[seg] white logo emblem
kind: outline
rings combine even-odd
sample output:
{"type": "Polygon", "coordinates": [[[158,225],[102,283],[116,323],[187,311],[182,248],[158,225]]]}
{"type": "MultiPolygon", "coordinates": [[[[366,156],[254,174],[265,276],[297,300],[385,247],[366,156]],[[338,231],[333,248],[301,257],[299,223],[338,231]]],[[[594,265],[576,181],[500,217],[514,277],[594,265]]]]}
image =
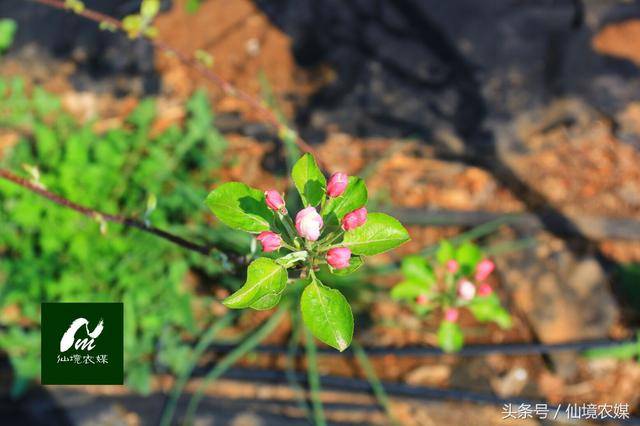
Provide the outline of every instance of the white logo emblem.
{"type": "Polygon", "coordinates": [[[62,337],[60,341],[60,352],[64,352],[71,348],[75,344],[75,349],[78,350],[80,349],[90,351],[95,347],[94,340],[100,335],[103,330],[103,320],[100,321],[93,331],[89,332],[89,321],[86,319],[81,317],[74,320],[62,337]],[[86,332],[89,337],[81,339],[76,339],[75,334],[80,327],[84,326],[86,332]]]}

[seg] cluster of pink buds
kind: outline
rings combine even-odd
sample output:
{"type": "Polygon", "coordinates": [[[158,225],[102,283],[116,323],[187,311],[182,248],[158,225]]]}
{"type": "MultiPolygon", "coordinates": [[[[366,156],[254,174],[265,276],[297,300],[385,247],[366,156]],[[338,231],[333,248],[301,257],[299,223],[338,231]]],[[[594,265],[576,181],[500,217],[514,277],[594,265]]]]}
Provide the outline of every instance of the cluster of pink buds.
{"type": "Polygon", "coordinates": [[[480,283],[478,290],[478,295],[483,297],[490,295],[493,291],[492,287],[488,283],[484,282],[494,270],[495,266],[494,262],[488,259],[484,259],[476,266],[475,280],[480,283]]]}
{"type": "Polygon", "coordinates": [[[495,269],[495,265],[492,261],[488,259],[484,259],[477,265],[476,269],[475,278],[477,282],[481,282],[485,280],[493,271],[495,269]]]}
{"type": "MultiPolygon", "coordinates": [[[[465,302],[470,302],[476,295],[482,297],[489,296],[494,291],[488,283],[484,282],[495,269],[495,263],[488,259],[484,259],[477,265],[474,277],[476,282],[480,283],[477,288],[473,282],[465,278],[461,279],[457,284],[457,296],[460,301],[465,302]]],[[[457,321],[458,317],[458,311],[454,308],[450,308],[445,311],[445,320],[453,322],[457,321]]],[[[446,268],[449,273],[454,274],[459,270],[459,264],[456,260],[451,260],[446,263],[446,268]]]]}
{"type": "MultiPolygon", "coordinates": [[[[314,242],[319,239],[324,225],[322,217],[312,205],[299,211],[295,218],[295,228],[299,236],[308,241],[314,242]]],[[[328,250],[326,256],[327,263],[334,269],[341,269],[349,266],[352,253],[348,247],[335,247],[328,250]]],[[[347,188],[349,177],[345,173],[337,172],[330,177],[326,192],[329,197],[333,198],[341,196],[347,188]]],[[[341,228],[345,231],[353,230],[363,225],[367,219],[367,209],[362,207],[345,215],[341,222],[341,228]]],[[[271,252],[279,249],[283,243],[281,236],[271,231],[264,231],[258,235],[257,240],[261,243],[263,252],[271,252]]],[[[282,214],[287,214],[285,201],[278,191],[273,189],[265,191],[265,198],[267,206],[271,209],[282,214]]]]}
{"type": "MultiPolygon", "coordinates": [[[[254,235],[247,259],[251,261],[246,268],[246,282],[222,302],[229,309],[243,309],[270,310],[283,302],[289,305],[291,298],[287,291],[288,284],[295,283],[296,288],[301,290],[297,298],[302,321],[309,332],[319,340],[340,351],[344,351],[352,342],[354,323],[349,301],[339,290],[321,282],[329,275],[345,276],[355,272],[364,265],[364,258],[392,250],[410,240],[409,232],[398,220],[382,212],[367,212],[368,193],[364,179],[339,172],[327,178],[311,153],[304,153],[291,167],[291,182],[297,191],[302,207],[293,207],[292,199],[286,199],[283,193],[275,189],[263,191],[241,182],[225,182],[210,192],[205,201],[208,207],[221,223],[231,228],[254,235]]],[[[289,129],[281,128],[282,136],[295,136],[289,129]]]]}

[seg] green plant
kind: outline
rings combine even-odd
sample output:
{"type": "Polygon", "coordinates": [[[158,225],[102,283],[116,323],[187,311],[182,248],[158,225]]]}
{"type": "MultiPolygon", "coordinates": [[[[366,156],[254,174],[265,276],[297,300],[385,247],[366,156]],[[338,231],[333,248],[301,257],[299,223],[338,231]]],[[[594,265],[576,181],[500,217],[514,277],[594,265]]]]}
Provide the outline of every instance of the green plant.
{"type": "Polygon", "coordinates": [[[289,215],[283,197],[275,190],[263,192],[238,182],[224,183],[207,196],[207,204],[218,219],[230,227],[258,235],[264,252],[276,255],[260,257],[249,264],[246,283],[222,303],[233,309],[251,308],[260,310],[271,309],[280,302],[290,276],[303,278],[305,287],[300,298],[300,305],[303,321],[316,338],[342,352],[351,343],[353,332],[353,317],[350,305],[341,292],[322,284],[316,273],[321,266],[338,276],[355,272],[363,263],[363,257],[386,252],[410,240],[407,231],[396,219],[381,213],[367,213],[365,206],[367,199],[367,188],[362,179],[336,172],[328,183],[311,154],[304,154],[292,168],[292,179],[305,207],[296,214],[295,223],[289,215]]]}
{"type": "Polygon", "coordinates": [[[630,360],[635,359],[640,363],[640,331],[636,335],[636,341],[617,345],[609,347],[587,349],[583,354],[586,357],[592,359],[607,358],[623,360],[630,360]]]}
{"type": "MultiPolygon", "coordinates": [[[[212,297],[199,295],[183,285],[191,270],[237,286],[228,276],[228,264],[224,254],[208,257],[189,252],[153,236],[117,224],[109,227],[99,216],[89,219],[2,180],[0,188],[0,348],[8,352],[17,377],[13,390],[17,393],[39,373],[39,310],[41,301],[123,301],[125,308],[126,383],[141,391],[150,391],[150,372],[159,368],[178,373],[184,369],[191,349],[184,339],[197,336],[215,320],[208,308],[212,297]]],[[[0,80],[0,127],[22,135],[16,145],[5,151],[2,165],[15,169],[24,167],[33,182],[74,200],[86,202],[103,211],[117,211],[181,233],[229,247],[230,251],[248,252],[250,240],[242,234],[209,226],[200,210],[227,143],[213,125],[213,116],[205,94],[199,91],[187,103],[188,117],[182,127],[171,127],[157,136],[150,133],[156,114],[154,100],[143,100],[127,119],[125,126],[99,134],[92,130],[93,123],[80,124],[63,110],[59,99],[38,87],[29,92],[21,79],[0,80]]]]}
{"type": "Polygon", "coordinates": [[[447,240],[443,240],[435,253],[434,262],[422,256],[411,256],[404,258],[401,267],[404,279],[392,289],[391,295],[394,300],[404,301],[419,315],[428,315],[439,310],[444,315],[438,329],[438,343],[445,352],[455,352],[463,346],[464,334],[458,322],[459,309],[467,309],[479,322],[494,322],[503,328],[510,328],[511,318],[508,312],[502,307],[499,299],[486,280],[495,267],[494,263],[485,257],[481,248],[467,240],[457,247],[447,240]]]}
{"type": "Polygon", "coordinates": [[[198,11],[204,0],[187,0],[186,4],[185,5],[185,9],[190,13],[194,14],[198,11]]]}
{"type": "Polygon", "coordinates": [[[15,21],[11,19],[0,19],[0,55],[10,48],[13,43],[14,37],[17,30],[17,25],[15,21]]]}

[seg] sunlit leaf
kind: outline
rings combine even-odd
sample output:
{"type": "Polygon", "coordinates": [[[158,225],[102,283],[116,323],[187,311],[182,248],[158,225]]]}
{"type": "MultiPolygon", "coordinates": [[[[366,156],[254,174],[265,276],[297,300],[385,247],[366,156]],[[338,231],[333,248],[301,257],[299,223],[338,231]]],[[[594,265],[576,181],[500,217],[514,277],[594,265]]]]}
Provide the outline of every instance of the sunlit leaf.
{"type": "Polygon", "coordinates": [[[399,221],[392,217],[382,213],[370,213],[365,223],[361,226],[355,229],[345,232],[343,245],[351,249],[352,253],[362,255],[374,255],[382,253],[397,247],[406,242],[410,239],[408,232],[399,221]]]}
{"type": "Polygon", "coordinates": [[[352,312],[349,304],[346,299],[338,290],[326,287],[316,279],[310,282],[304,290],[301,297],[300,304],[303,320],[305,324],[316,338],[339,351],[344,351],[350,344],[352,339],[354,324],[352,312]]]}
{"type": "Polygon", "coordinates": [[[233,228],[249,232],[256,233],[270,229],[270,224],[273,219],[273,213],[267,206],[265,202],[265,197],[263,192],[238,182],[229,182],[220,186],[210,193],[206,200],[207,205],[220,221],[233,228]]]}
{"type": "Polygon", "coordinates": [[[258,258],[249,265],[247,272],[247,277],[246,281],[242,287],[223,301],[224,305],[230,308],[238,309],[250,307],[258,310],[269,309],[277,305],[286,286],[287,278],[287,273],[285,268],[269,258],[258,258]]]}
{"type": "Polygon", "coordinates": [[[300,195],[305,206],[317,206],[322,200],[325,195],[326,185],[326,179],[322,172],[319,168],[313,156],[307,153],[300,158],[293,167],[291,175],[295,185],[300,195]]]}

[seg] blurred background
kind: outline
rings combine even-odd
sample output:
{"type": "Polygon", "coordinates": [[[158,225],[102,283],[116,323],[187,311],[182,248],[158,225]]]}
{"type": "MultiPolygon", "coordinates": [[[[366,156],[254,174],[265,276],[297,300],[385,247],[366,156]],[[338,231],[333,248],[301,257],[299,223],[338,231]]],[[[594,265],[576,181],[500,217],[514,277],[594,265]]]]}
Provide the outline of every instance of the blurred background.
{"type": "MultiPolygon", "coordinates": [[[[542,424],[539,419],[504,419],[504,403],[595,404],[626,403],[632,416],[640,416],[640,342],[636,336],[640,307],[640,2],[632,0],[166,0],[154,23],[160,40],[191,56],[274,112],[282,124],[294,128],[316,151],[328,173],[339,171],[363,177],[368,184],[370,210],[388,211],[408,227],[413,240],[394,252],[373,258],[368,269],[333,284],[344,291],[356,312],[356,340],[370,350],[370,365],[387,388],[396,423],[411,425],[462,424],[542,424]],[[469,314],[461,318],[468,347],[521,343],[520,351],[489,350],[445,356],[434,350],[437,318],[421,315],[389,297],[389,290],[402,279],[397,266],[405,255],[432,253],[441,239],[474,240],[498,265],[491,282],[513,319],[511,329],[477,323],[469,314]],[[628,342],[624,345],[578,345],[562,351],[544,351],[540,345],[611,340],[628,342]]],[[[280,136],[249,103],[225,93],[174,55],[165,55],[147,41],[108,31],[74,14],[27,1],[1,0],[0,19],[16,23],[15,30],[0,26],[0,166],[41,182],[51,190],[94,209],[135,217],[195,241],[214,243],[228,250],[206,257],[117,224],[107,227],[5,182],[0,182],[0,423],[33,425],[157,425],[177,376],[195,371],[183,391],[187,396],[211,367],[271,313],[242,312],[212,340],[205,332],[228,313],[220,301],[244,278],[229,271],[230,253],[249,254],[251,238],[222,227],[202,202],[214,185],[235,179],[261,189],[287,190],[287,169],[298,148],[280,136]],[[41,301],[123,301],[130,320],[125,333],[126,386],[39,386],[39,308],[41,301]],[[198,358],[193,345],[203,341],[213,346],[198,358]]],[[[290,341],[291,321],[285,320],[258,350],[247,354],[207,391],[195,421],[203,425],[306,425],[305,400],[296,399],[295,376],[305,376],[305,358],[290,341]]],[[[328,424],[392,424],[371,393],[368,370],[350,352],[340,355],[322,350],[318,355],[328,424]]],[[[139,0],[86,0],[86,6],[120,19],[139,10],[139,0]]],[[[178,413],[189,399],[179,399],[178,413]]]]}

